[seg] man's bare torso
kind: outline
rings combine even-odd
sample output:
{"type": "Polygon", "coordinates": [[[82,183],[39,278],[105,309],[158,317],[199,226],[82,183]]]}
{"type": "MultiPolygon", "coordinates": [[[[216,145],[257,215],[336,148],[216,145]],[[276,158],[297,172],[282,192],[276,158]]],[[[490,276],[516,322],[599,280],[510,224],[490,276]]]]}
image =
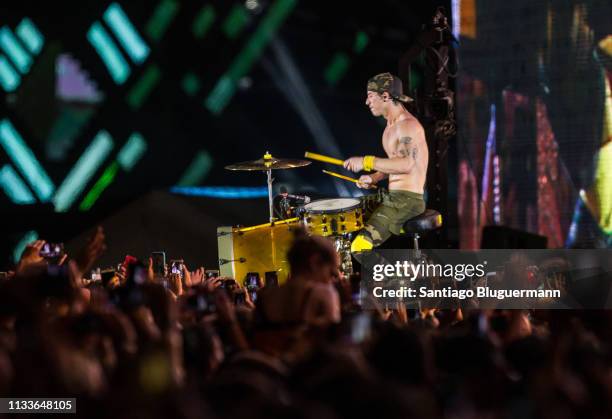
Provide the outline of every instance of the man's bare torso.
{"type": "Polygon", "coordinates": [[[428,150],[422,126],[413,116],[406,112],[405,116],[401,117],[392,124],[388,124],[384,131],[382,141],[383,147],[389,158],[396,158],[401,157],[413,159],[414,164],[410,170],[406,173],[389,175],[389,190],[403,190],[423,194],[428,163],[428,150]]]}

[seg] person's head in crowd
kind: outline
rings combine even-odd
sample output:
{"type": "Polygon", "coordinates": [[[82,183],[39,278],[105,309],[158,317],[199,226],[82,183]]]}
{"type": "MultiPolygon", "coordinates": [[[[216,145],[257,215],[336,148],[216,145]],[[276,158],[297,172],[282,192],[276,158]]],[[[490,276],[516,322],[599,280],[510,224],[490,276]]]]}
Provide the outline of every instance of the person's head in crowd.
{"type": "MultiPolygon", "coordinates": [[[[272,325],[305,325],[324,328],[340,321],[340,300],[337,292],[333,284],[339,277],[339,259],[330,241],[324,238],[306,234],[305,230],[301,229],[295,232],[294,240],[287,254],[287,258],[290,265],[290,276],[284,286],[278,288],[264,289],[259,300],[259,323],[264,328],[268,328],[272,325]]],[[[292,336],[292,332],[283,326],[285,332],[292,336]]]]}
{"type": "Polygon", "coordinates": [[[530,379],[537,372],[550,366],[550,359],[549,355],[552,353],[551,349],[547,346],[545,341],[539,337],[533,335],[512,342],[505,348],[505,356],[511,368],[518,373],[521,378],[530,379]]]}
{"type": "Polygon", "coordinates": [[[339,278],[339,257],[332,244],[328,239],[322,237],[306,234],[306,230],[298,229],[295,233],[295,237],[287,256],[290,267],[291,278],[312,280],[325,283],[329,283],[334,281],[339,278]]]}
{"type": "Polygon", "coordinates": [[[409,385],[423,385],[429,383],[430,377],[429,364],[432,358],[426,354],[426,348],[423,342],[423,337],[413,330],[402,328],[392,323],[386,323],[379,330],[378,336],[368,352],[368,359],[377,372],[387,379],[409,385]],[[398,359],[410,359],[410,362],[397,362],[398,359]]]}
{"type": "MultiPolygon", "coordinates": [[[[337,292],[331,284],[338,276],[338,257],[330,240],[299,232],[288,254],[292,275],[285,285],[262,290],[254,305],[236,297],[240,286],[237,282],[206,280],[203,268],[185,275],[180,287],[166,288],[149,274],[149,268],[136,260],[126,259],[113,290],[106,289],[101,281],[81,280],[105,247],[103,233],[98,230],[77,258],[54,264],[37,258],[40,243],[29,246],[14,275],[0,282],[0,393],[15,396],[78,397],[78,411],[86,417],[202,417],[352,418],[417,418],[520,417],[607,418],[612,408],[612,316],[609,312],[583,311],[502,310],[449,312],[450,320],[425,323],[408,314],[406,306],[386,307],[376,322],[357,322],[367,311],[341,312],[337,292]],[[264,316],[270,329],[253,320],[252,333],[246,333],[241,318],[264,316]],[[91,291],[91,298],[83,298],[83,290],[91,291]],[[282,334],[265,333],[281,330],[282,334]]],[[[517,282],[524,281],[526,261],[517,257],[519,268],[507,271],[517,282]]],[[[425,309],[414,313],[426,317],[425,309]]]]}
{"type": "Polygon", "coordinates": [[[188,379],[203,382],[211,377],[223,362],[225,357],[223,345],[213,325],[209,322],[202,322],[183,329],[183,346],[185,367],[188,374],[188,379]]]}
{"type": "MultiPolygon", "coordinates": [[[[321,348],[296,365],[290,378],[290,382],[293,388],[309,400],[327,407],[339,418],[361,418],[365,419],[374,417],[395,418],[417,418],[421,419],[438,417],[431,394],[418,391],[411,392],[397,382],[380,379],[359,351],[336,348],[321,348]]],[[[396,362],[412,362],[407,358],[398,358],[396,362]]]]}

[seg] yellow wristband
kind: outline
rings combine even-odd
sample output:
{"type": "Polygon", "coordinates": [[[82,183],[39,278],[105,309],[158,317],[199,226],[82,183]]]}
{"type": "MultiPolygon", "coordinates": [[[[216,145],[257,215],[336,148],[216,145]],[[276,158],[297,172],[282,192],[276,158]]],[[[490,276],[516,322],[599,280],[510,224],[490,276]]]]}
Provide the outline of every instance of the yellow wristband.
{"type": "Polygon", "coordinates": [[[375,168],[374,167],[375,156],[374,156],[368,155],[370,156],[365,156],[363,159],[363,167],[365,171],[371,171],[375,168]]]}

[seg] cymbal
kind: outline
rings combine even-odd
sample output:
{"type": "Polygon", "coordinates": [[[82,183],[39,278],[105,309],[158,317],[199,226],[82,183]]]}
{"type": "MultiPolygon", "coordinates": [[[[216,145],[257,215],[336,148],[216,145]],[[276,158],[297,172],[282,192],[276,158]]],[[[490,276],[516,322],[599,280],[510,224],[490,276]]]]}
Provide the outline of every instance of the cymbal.
{"type": "Polygon", "coordinates": [[[226,166],[224,168],[228,170],[245,171],[261,171],[283,169],[288,169],[302,167],[311,164],[311,161],[298,159],[292,159],[278,158],[270,156],[269,158],[262,158],[257,160],[241,162],[226,166]]]}

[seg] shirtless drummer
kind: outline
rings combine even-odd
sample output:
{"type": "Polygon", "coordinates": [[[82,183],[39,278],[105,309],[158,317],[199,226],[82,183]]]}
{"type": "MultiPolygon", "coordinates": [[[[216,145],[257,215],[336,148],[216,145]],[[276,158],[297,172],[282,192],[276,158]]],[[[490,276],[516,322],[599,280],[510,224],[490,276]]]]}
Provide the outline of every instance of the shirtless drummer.
{"type": "Polygon", "coordinates": [[[404,222],[424,212],[426,208],[423,195],[428,163],[428,151],[423,128],[416,118],[404,108],[403,104],[411,100],[403,94],[401,79],[389,73],[382,73],[368,80],[366,104],[374,116],[383,116],[387,122],[382,139],[382,144],[388,158],[381,158],[373,156],[352,157],[344,161],[344,167],[354,172],[369,171],[374,173],[360,176],[357,186],[368,189],[385,179],[389,178],[389,192],[384,195],[383,202],[374,212],[364,227],[353,241],[351,248],[352,253],[371,250],[386,241],[392,234],[399,235],[404,222]]]}

